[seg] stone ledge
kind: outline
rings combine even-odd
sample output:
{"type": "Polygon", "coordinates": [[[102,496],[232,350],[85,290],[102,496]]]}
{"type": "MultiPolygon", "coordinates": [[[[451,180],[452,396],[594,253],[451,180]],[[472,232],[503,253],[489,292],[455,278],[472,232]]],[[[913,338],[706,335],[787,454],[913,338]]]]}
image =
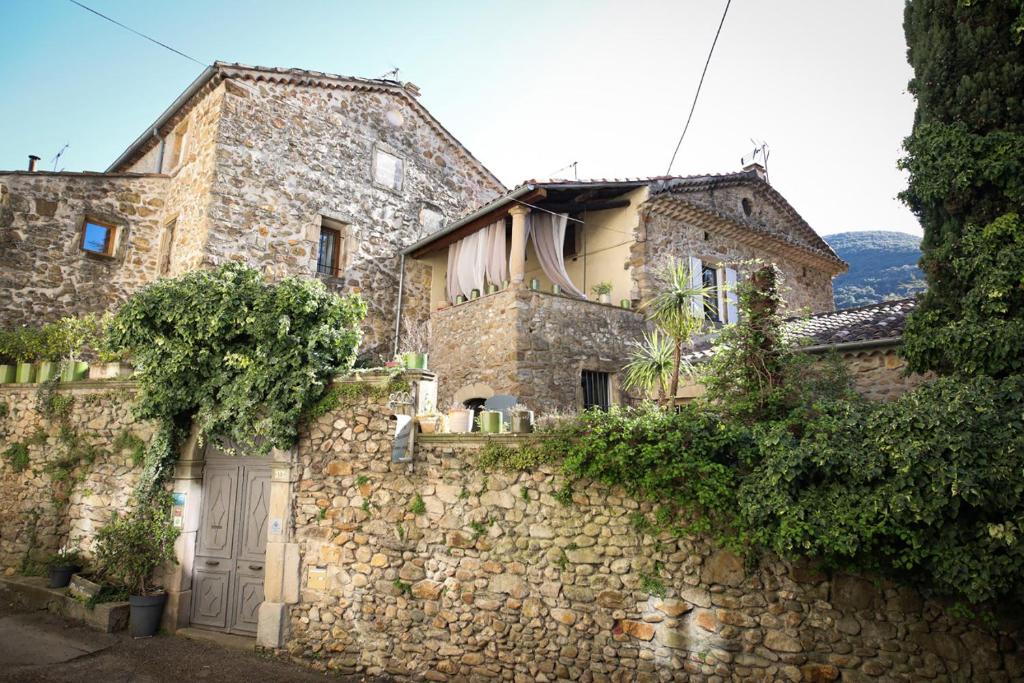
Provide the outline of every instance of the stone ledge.
{"type": "Polygon", "coordinates": [[[488,444],[498,444],[508,446],[533,442],[537,439],[537,434],[514,434],[510,433],[494,434],[483,434],[478,433],[456,433],[426,434],[420,433],[416,435],[416,443],[423,445],[440,446],[483,447],[488,444]]]}
{"type": "Polygon", "coordinates": [[[98,603],[91,611],[83,603],[68,595],[66,589],[55,589],[47,587],[47,579],[40,577],[6,576],[0,578],[0,592],[10,599],[34,609],[45,609],[54,614],[79,621],[96,630],[108,633],[124,630],[128,626],[129,616],[129,602],[98,603]]]}
{"type": "MultiPolygon", "coordinates": [[[[123,379],[86,379],[70,382],[60,382],[57,386],[58,390],[81,391],[90,391],[110,389],[125,389],[136,390],[138,385],[136,381],[123,379]]],[[[0,384],[0,393],[22,391],[39,388],[42,383],[14,383],[0,384]]]]}

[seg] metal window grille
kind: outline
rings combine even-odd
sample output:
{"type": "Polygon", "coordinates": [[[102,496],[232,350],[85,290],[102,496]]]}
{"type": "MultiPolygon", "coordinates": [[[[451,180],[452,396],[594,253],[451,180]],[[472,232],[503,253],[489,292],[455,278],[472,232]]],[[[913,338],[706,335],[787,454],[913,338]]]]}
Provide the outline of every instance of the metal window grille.
{"type": "Polygon", "coordinates": [[[339,276],[339,265],[340,235],[339,231],[328,228],[321,228],[317,268],[318,273],[335,277],[339,276]]]}
{"type": "Polygon", "coordinates": [[[597,408],[606,412],[610,406],[610,373],[587,370],[583,370],[581,374],[581,381],[584,409],[597,408]]]}

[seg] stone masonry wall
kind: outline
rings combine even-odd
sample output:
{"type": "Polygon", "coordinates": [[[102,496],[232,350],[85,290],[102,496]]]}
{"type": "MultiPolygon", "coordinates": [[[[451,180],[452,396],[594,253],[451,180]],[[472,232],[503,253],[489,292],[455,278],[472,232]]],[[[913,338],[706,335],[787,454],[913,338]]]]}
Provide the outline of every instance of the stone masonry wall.
{"type": "MultiPolygon", "coordinates": [[[[737,263],[757,259],[775,263],[782,271],[784,278],[782,294],[790,314],[795,314],[805,308],[813,314],[834,310],[832,282],[829,273],[797,262],[779,253],[770,253],[763,249],[746,245],[730,237],[689,225],[677,219],[651,213],[642,220],[644,238],[633,245],[632,258],[636,286],[642,299],[646,299],[659,289],[659,273],[669,256],[684,260],[691,255],[705,262],[737,263]]],[[[741,266],[736,268],[742,278],[749,269],[741,266]]]]}
{"type": "MultiPolygon", "coordinates": [[[[319,670],[393,675],[401,680],[620,681],[870,681],[874,680],[1007,681],[1024,677],[1019,625],[991,628],[950,617],[948,607],[886,580],[835,574],[766,557],[752,567],[703,538],[654,539],[637,534],[630,521],[632,515],[651,512],[653,507],[597,485],[577,485],[571,506],[563,506],[552,497],[562,483],[551,471],[515,474],[479,471],[474,454],[484,440],[421,435],[413,464],[390,464],[389,410],[373,399],[354,403],[320,419],[300,442],[297,468],[302,472],[293,501],[294,536],[301,553],[301,598],[291,609],[287,648],[293,657],[319,670]]],[[[508,444],[516,437],[492,437],[508,444]]]]}
{"type": "Polygon", "coordinates": [[[874,400],[892,400],[932,378],[932,375],[904,375],[906,362],[899,356],[896,347],[890,347],[845,353],[841,356],[848,369],[856,391],[867,398],[874,400]]]}
{"type": "Polygon", "coordinates": [[[39,560],[66,544],[91,550],[96,531],[108,521],[113,512],[126,510],[140,470],[133,462],[129,451],[115,452],[111,447],[115,439],[126,429],[147,442],[154,432],[152,426],[135,420],[131,412],[134,384],[112,381],[83,381],[61,388],[59,392],[74,399],[64,429],[73,429],[73,441],[90,444],[100,449],[94,462],[70,468],[70,476],[63,478],[57,465],[67,457],[67,449],[60,437],[62,420],[42,415],[37,406],[40,385],[0,385],[0,410],[7,415],[0,418],[0,452],[4,452],[13,444],[40,440],[29,445],[29,468],[17,473],[7,457],[0,458],[0,571],[19,571],[28,551],[32,551],[32,559],[39,560]]]}
{"type": "Polygon", "coordinates": [[[117,304],[157,274],[160,246],[161,216],[164,209],[168,178],[156,176],[13,172],[0,174],[0,326],[36,325],[68,315],[104,311],[117,304]],[[79,248],[86,217],[117,225],[119,234],[116,250],[111,258],[87,253],[79,248]]]}
{"type": "Polygon", "coordinates": [[[423,217],[439,211],[445,222],[494,197],[503,188],[460,157],[450,142],[439,135],[403,97],[388,93],[236,80],[226,93],[217,139],[217,165],[213,187],[207,257],[215,262],[233,258],[250,262],[272,275],[315,276],[321,215],[346,225],[350,250],[342,276],[324,278],[330,288],[361,293],[370,309],[364,327],[363,354],[381,359],[391,358],[400,250],[438,227],[423,217]],[[397,191],[375,184],[370,177],[375,147],[404,159],[403,189],[397,191]]]}

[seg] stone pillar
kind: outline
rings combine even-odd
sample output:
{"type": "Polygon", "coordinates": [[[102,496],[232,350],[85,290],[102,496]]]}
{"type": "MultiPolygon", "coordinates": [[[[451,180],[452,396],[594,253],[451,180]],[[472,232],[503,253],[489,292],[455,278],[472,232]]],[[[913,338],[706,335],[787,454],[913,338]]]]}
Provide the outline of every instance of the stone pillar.
{"type": "Polygon", "coordinates": [[[300,566],[299,545],[291,541],[292,518],[290,497],[292,485],[299,477],[292,467],[294,451],[283,451],[275,449],[272,454],[273,461],[269,504],[267,546],[264,568],[264,601],[258,610],[257,641],[260,646],[277,649],[283,646],[287,636],[288,616],[289,605],[297,603],[299,599],[300,566]]]}
{"type": "Polygon", "coordinates": [[[204,455],[204,450],[199,444],[198,430],[194,427],[181,449],[174,473],[172,492],[184,496],[184,505],[180,535],[175,544],[175,556],[178,563],[164,569],[162,582],[168,593],[168,599],[162,618],[162,627],[170,633],[189,625],[192,593],[192,576],[200,517],[204,455]]]}
{"type": "Polygon", "coordinates": [[[511,283],[515,285],[524,281],[526,246],[527,237],[526,230],[526,217],[530,210],[527,206],[517,205],[508,210],[512,218],[512,230],[510,260],[509,267],[511,283]]]}

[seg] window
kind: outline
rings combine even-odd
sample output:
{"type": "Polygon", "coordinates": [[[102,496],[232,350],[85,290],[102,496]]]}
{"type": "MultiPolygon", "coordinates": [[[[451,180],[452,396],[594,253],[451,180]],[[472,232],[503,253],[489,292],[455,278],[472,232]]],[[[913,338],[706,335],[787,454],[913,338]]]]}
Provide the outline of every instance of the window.
{"type": "Polygon", "coordinates": [[[582,370],[581,375],[583,409],[597,408],[606,412],[610,406],[610,373],[588,370],[582,370]]]}
{"type": "Polygon", "coordinates": [[[177,219],[175,218],[165,225],[163,240],[163,248],[161,254],[159,275],[165,275],[169,273],[170,269],[172,254],[173,243],[177,219]]]}
{"type": "Polygon", "coordinates": [[[745,216],[750,217],[753,212],[753,207],[752,202],[749,198],[745,197],[741,201],[741,207],[743,212],[745,216]]]}
{"type": "Polygon", "coordinates": [[[423,229],[422,234],[427,235],[432,234],[440,230],[443,226],[444,217],[440,210],[428,204],[424,204],[420,209],[419,218],[420,223],[423,229]]]}
{"type": "Polygon", "coordinates": [[[322,218],[319,239],[317,270],[318,274],[334,277],[340,277],[344,268],[344,252],[345,248],[344,235],[344,225],[326,218],[322,218]]]}
{"type": "Polygon", "coordinates": [[[88,253],[105,256],[112,256],[114,247],[116,228],[111,225],[87,219],[84,223],[80,247],[84,251],[88,253]]]}
{"type": "Polygon", "coordinates": [[[402,191],[404,176],[404,160],[379,148],[375,148],[374,151],[372,168],[373,180],[376,184],[391,190],[402,191]]]}
{"type": "Polygon", "coordinates": [[[720,321],[719,304],[719,292],[718,269],[709,265],[703,265],[701,273],[702,279],[702,285],[708,290],[704,296],[703,309],[704,319],[715,322],[720,321]]]}
{"type": "Polygon", "coordinates": [[[575,258],[581,255],[582,251],[582,243],[583,239],[582,234],[583,224],[570,221],[566,227],[563,242],[563,258],[575,258]]]}

